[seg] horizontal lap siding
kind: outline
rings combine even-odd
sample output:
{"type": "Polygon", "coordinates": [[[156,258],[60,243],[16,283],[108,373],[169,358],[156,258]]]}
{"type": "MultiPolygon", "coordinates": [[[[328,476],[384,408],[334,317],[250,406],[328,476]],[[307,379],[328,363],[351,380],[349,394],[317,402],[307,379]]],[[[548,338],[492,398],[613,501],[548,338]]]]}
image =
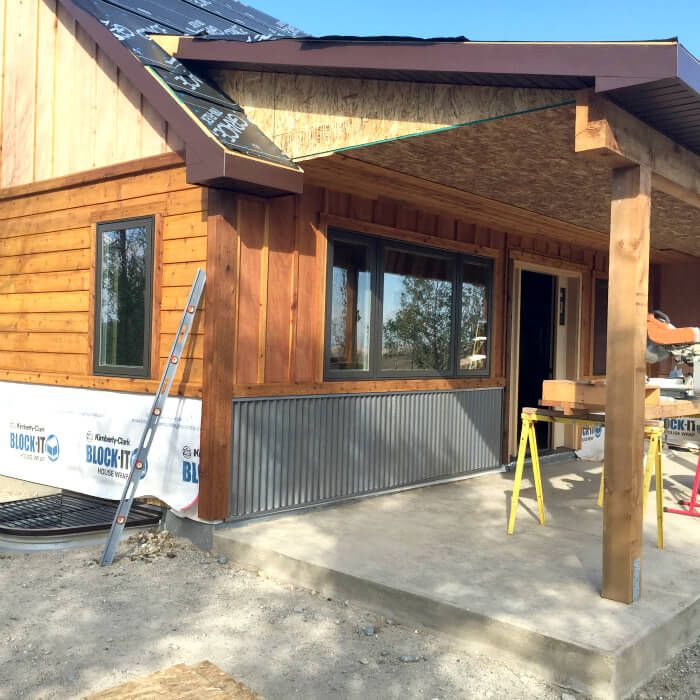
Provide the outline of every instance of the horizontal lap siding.
{"type": "MultiPolygon", "coordinates": [[[[72,386],[92,386],[150,392],[167,357],[196,268],[205,266],[206,226],[203,191],[186,183],[182,165],[153,171],[0,200],[0,378],[35,381],[72,386]],[[151,381],[98,378],[92,376],[92,298],[95,282],[95,225],[99,222],[152,215],[156,219],[154,287],[153,364],[151,381]]],[[[201,317],[198,313],[175,386],[182,393],[197,395],[201,390],[203,343],[201,317]]]]}

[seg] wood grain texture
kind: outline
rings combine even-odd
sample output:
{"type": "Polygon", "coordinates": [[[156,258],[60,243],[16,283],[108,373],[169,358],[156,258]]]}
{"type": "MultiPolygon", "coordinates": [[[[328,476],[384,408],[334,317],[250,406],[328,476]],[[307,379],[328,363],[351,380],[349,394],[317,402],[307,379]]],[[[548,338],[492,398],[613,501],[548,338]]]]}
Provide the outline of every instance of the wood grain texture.
{"type": "Polygon", "coordinates": [[[476,120],[486,119],[574,99],[574,93],[561,91],[467,86],[314,76],[214,70],[213,77],[225,92],[242,105],[250,117],[283,151],[296,158],[344,147],[372,142],[476,120]]]}
{"type": "Polygon", "coordinates": [[[0,25],[0,44],[3,48],[4,67],[0,76],[0,141],[3,156],[0,160],[0,188],[24,184],[169,151],[172,143],[179,146],[169,133],[168,125],[124,78],[106,56],[55,0],[2,0],[3,17],[9,13],[4,7],[11,5],[11,14],[0,25]]]}
{"type": "Polygon", "coordinates": [[[234,377],[234,350],[233,339],[236,320],[236,272],[237,232],[235,226],[237,220],[235,195],[227,191],[210,189],[208,193],[207,262],[206,296],[210,307],[217,310],[206,317],[204,328],[204,356],[206,360],[203,366],[200,477],[198,516],[207,520],[225,519],[229,514],[229,502],[232,444],[232,404],[234,377]]]}
{"type": "MultiPolygon", "coordinates": [[[[98,181],[86,176],[71,176],[35,187],[17,187],[11,196],[0,201],[0,370],[13,373],[30,372],[30,381],[69,386],[98,386],[102,388],[148,390],[149,384],[131,384],[119,378],[106,377],[91,385],[94,304],[96,223],[136,216],[155,215],[153,314],[151,357],[152,379],[157,378],[162,361],[171,344],[197,266],[203,266],[206,255],[206,230],[198,223],[206,220],[202,191],[186,184],[182,163],[167,157],[144,161],[143,175],[136,164],[108,168],[100,171],[106,179],[98,181]]],[[[177,392],[193,396],[200,395],[203,355],[201,318],[198,314],[176,381],[177,392]]]]}
{"type": "MultiPolygon", "coordinates": [[[[344,159],[385,167],[385,176],[404,175],[406,187],[416,177],[437,196],[431,208],[423,196],[418,201],[423,209],[440,214],[446,192],[435,185],[441,185],[462,193],[463,215],[472,210],[475,222],[487,226],[518,226],[523,232],[560,234],[562,239],[572,232],[581,244],[587,237],[590,247],[604,251],[610,224],[610,167],[574,153],[574,107],[562,107],[463,127],[447,131],[355,148],[345,153],[303,161],[307,181],[318,182],[316,172],[321,178],[320,184],[331,182],[338,188],[356,178],[361,165],[348,165],[335,176],[329,173],[332,163],[344,159]],[[498,222],[488,216],[497,211],[498,222]]],[[[694,255],[700,254],[700,245],[694,233],[697,229],[699,210],[656,188],[653,193],[651,237],[654,248],[675,250],[694,255]]],[[[376,198],[391,184],[380,176],[372,189],[368,188],[366,195],[376,198]]]]}
{"type": "Polygon", "coordinates": [[[648,305],[649,239],[651,196],[651,172],[647,167],[634,166],[613,171],[611,215],[607,349],[607,396],[605,458],[605,493],[603,519],[603,575],[602,596],[627,604],[638,599],[641,588],[642,512],[642,467],[644,455],[644,406],[646,327],[648,305]]]}

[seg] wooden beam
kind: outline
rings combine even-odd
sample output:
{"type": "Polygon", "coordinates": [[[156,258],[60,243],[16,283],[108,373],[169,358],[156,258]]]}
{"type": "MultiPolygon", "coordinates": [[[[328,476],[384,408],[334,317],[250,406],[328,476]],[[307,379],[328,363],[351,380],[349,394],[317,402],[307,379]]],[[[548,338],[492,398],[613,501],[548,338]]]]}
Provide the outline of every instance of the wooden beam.
{"type": "Polygon", "coordinates": [[[648,284],[650,240],[651,172],[645,165],[613,170],[611,217],[607,349],[607,396],[605,458],[605,492],[603,526],[603,597],[626,603],[634,602],[639,598],[641,586],[642,512],[642,467],[644,455],[646,317],[648,308],[648,284]]]}
{"type": "Polygon", "coordinates": [[[612,167],[622,167],[630,165],[644,165],[652,169],[652,187],[692,206],[700,208],[700,156],[688,150],[591,90],[577,92],[575,139],[575,152],[587,155],[612,167]]]}
{"type": "Polygon", "coordinates": [[[208,193],[206,285],[205,294],[207,309],[204,321],[204,364],[202,382],[202,409],[200,454],[199,517],[206,520],[222,520],[229,516],[229,505],[232,441],[232,403],[234,391],[234,336],[236,316],[236,258],[238,233],[236,229],[236,198],[231,192],[209,188],[208,193]]]}

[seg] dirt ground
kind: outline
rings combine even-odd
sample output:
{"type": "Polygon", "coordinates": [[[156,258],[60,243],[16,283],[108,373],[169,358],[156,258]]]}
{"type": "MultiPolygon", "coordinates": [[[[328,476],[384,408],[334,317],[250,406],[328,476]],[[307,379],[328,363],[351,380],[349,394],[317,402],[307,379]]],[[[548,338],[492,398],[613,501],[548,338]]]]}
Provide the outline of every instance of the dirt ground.
{"type": "MultiPolygon", "coordinates": [[[[24,553],[0,552],[0,698],[76,698],[179,663],[193,664],[207,659],[270,700],[277,698],[470,698],[568,700],[583,697],[493,660],[455,650],[446,639],[370,614],[350,601],[326,599],[316,593],[271,580],[261,572],[250,572],[191,547],[185,540],[140,537],[147,540],[122,545],[116,562],[109,569],[98,566],[99,547],[24,553]]],[[[670,700],[700,696],[700,643],[682,652],[634,698],[670,700]]],[[[17,497],[26,485],[0,482],[0,500],[17,497]]]]}

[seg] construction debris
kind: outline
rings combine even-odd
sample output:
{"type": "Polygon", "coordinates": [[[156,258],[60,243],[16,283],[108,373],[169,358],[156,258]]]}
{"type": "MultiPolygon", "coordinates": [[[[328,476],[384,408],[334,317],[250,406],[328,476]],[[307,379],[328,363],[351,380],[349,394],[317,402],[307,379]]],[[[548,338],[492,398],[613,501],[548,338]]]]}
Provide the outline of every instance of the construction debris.
{"type": "Polygon", "coordinates": [[[136,546],[134,551],[129,554],[129,558],[133,561],[139,560],[144,561],[151,561],[165,557],[172,558],[177,556],[176,551],[180,546],[170,532],[166,530],[158,531],[152,530],[139,532],[127,538],[127,544],[136,546]]]}

